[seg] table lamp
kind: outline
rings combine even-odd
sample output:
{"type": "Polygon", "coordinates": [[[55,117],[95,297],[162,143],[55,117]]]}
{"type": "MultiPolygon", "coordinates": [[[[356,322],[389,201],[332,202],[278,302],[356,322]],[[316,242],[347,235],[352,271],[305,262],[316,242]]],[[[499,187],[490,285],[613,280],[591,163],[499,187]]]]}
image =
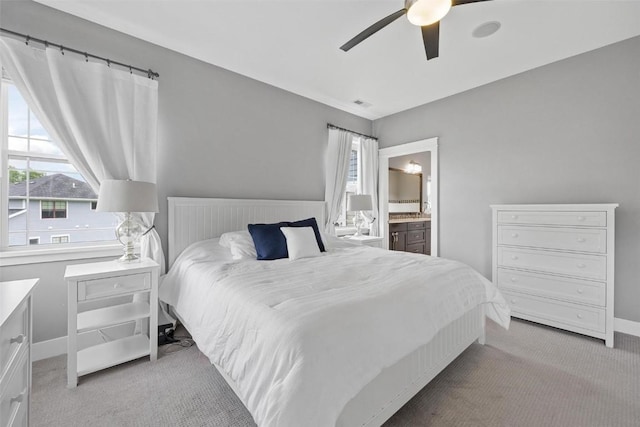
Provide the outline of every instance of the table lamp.
{"type": "Polygon", "coordinates": [[[125,262],[133,262],[139,259],[134,250],[135,245],[139,240],[144,231],[141,225],[133,219],[132,213],[158,212],[158,204],[156,188],[155,184],[147,182],[128,180],[106,180],[101,183],[96,210],[104,212],[124,213],[124,218],[115,231],[117,239],[124,246],[124,254],[118,261],[125,262]]]}
{"type": "Polygon", "coordinates": [[[353,236],[360,236],[360,228],[362,224],[360,217],[362,211],[368,211],[372,210],[372,199],[371,195],[364,194],[366,195],[349,195],[347,202],[347,211],[356,211],[354,218],[354,225],[356,228],[356,232],[353,236]]]}

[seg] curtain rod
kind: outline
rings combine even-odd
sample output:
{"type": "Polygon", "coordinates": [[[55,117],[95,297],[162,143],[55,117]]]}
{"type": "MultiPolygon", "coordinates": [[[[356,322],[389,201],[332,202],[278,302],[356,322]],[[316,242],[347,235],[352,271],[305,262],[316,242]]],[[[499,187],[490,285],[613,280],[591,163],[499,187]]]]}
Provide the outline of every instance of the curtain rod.
{"type": "Polygon", "coordinates": [[[344,131],[352,133],[356,135],[357,135],[368,138],[378,140],[378,139],[379,138],[368,135],[357,132],[347,129],[336,126],[332,124],[328,123],[326,128],[330,128],[344,131]]]}
{"type": "Polygon", "coordinates": [[[159,74],[150,69],[144,69],[119,62],[82,51],[44,40],[3,28],[0,27],[0,32],[9,34],[15,36],[25,38],[25,42],[28,46],[30,41],[32,41],[43,44],[46,47],[52,46],[60,49],[62,55],[66,51],[72,52],[84,56],[87,61],[89,57],[106,62],[107,66],[114,64],[126,68],[131,72],[134,70],[144,73],[151,79],[159,77],[159,74]]]}

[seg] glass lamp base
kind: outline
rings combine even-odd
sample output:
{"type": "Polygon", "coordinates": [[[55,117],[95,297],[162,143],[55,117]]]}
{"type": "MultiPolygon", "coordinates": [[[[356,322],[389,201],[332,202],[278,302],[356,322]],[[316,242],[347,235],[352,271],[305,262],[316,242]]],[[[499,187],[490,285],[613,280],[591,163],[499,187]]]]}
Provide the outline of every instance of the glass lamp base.
{"type": "Polygon", "coordinates": [[[135,262],[140,260],[139,256],[135,254],[135,244],[139,239],[142,233],[142,229],[139,223],[136,222],[132,217],[130,213],[126,213],[124,221],[116,228],[116,237],[123,246],[124,253],[122,257],[117,260],[124,263],[135,262]]]}

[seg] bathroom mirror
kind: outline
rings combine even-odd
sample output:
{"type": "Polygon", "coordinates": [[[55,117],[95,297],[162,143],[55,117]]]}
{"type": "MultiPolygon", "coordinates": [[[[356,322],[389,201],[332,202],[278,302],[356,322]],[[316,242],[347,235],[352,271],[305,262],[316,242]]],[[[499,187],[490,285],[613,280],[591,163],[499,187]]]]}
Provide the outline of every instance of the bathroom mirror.
{"type": "Polygon", "coordinates": [[[401,169],[389,168],[389,186],[388,209],[388,213],[417,213],[421,212],[422,200],[422,173],[408,173],[401,169]]]}

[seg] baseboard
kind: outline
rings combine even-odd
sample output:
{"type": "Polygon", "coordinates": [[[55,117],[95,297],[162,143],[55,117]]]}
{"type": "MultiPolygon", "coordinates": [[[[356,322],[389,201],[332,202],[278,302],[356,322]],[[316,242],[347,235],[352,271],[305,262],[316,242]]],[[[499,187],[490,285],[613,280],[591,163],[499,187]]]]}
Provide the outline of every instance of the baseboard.
{"type": "Polygon", "coordinates": [[[67,336],[64,336],[49,340],[33,343],[32,348],[32,361],[36,361],[65,354],[67,353],[67,336]]]}
{"type": "Polygon", "coordinates": [[[623,333],[635,336],[640,337],[640,322],[631,321],[626,319],[614,318],[614,331],[623,333]]]}

